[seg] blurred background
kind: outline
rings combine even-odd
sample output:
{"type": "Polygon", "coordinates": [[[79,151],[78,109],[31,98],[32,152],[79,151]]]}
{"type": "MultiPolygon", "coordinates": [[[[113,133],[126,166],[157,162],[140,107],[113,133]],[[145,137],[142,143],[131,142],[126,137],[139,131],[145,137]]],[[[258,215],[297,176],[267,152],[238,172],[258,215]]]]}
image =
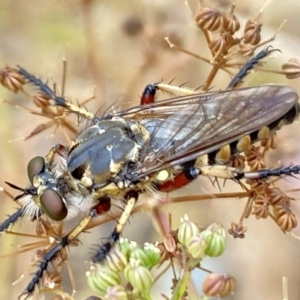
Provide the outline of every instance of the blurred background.
{"type": "MultiPolygon", "coordinates": [[[[130,0],[124,1],[104,0],[40,1],[0,0],[0,67],[19,65],[51,84],[53,78],[57,83],[58,91],[61,87],[62,69],[62,57],[67,59],[67,78],[65,94],[74,101],[81,101],[91,96],[95,87],[96,99],[86,106],[92,111],[115,104],[124,108],[139,104],[139,97],[147,83],[174,80],[174,84],[182,84],[194,88],[202,85],[211,67],[193,57],[170,48],[164,39],[167,35],[172,42],[210,59],[204,38],[182,0],[130,0]]],[[[282,276],[288,276],[289,300],[300,298],[300,241],[282,233],[272,220],[257,220],[252,216],[245,224],[249,229],[244,240],[235,240],[228,235],[226,252],[216,260],[204,260],[203,267],[222,273],[229,273],[237,279],[237,291],[229,299],[282,299],[282,276]]],[[[51,146],[58,143],[67,143],[61,131],[54,132],[52,128],[24,141],[19,139],[29,134],[37,125],[47,122],[45,118],[34,116],[23,110],[0,102],[0,186],[4,186],[4,180],[25,188],[28,183],[26,168],[29,160],[34,156],[46,154],[51,146]]],[[[275,0],[266,7],[260,20],[263,24],[262,33],[263,38],[270,38],[284,19],[288,20],[272,45],[282,51],[272,59],[266,59],[268,68],[279,69],[282,63],[293,57],[300,56],[299,26],[300,2],[275,0]]],[[[229,199],[219,200],[186,203],[165,208],[172,216],[174,228],[178,227],[180,218],[187,213],[191,219],[205,226],[216,221],[228,228],[231,222],[239,219],[245,200],[229,199]]],[[[0,260],[0,299],[16,299],[26,286],[34,269],[28,269],[35,252],[29,252],[0,260]],[[25,271],[25,278],[15,285],[10,285],[25,271]]],[[[107,236],[115,224],[111,222],[80,236],[81,245],[70,248],[69,258],[76,280],[77,293],[74,299],[82,299],[93,293],[86,286],[85,273],[89,268],[88,260],[90,256],[91,246],[100,243],[100,238],[107,236]]],[[[299,123],[286,127],[278,133],[279,147],[269,155],[270,165],[276,167],[281,164],[300,163],[299,146],[299,123]]],[[[154,230],[150,216],[146,213],[139,213],[132,217],[123,234],[127,238],[142,243],[159,239],[154,230]]],[[[236,14],[242,23],[256,16],[265,1],[244,0],[237,2],[236,14]]],[[[245,87],[265,83],[286,83],[285,76],[258,72],[248,76],[245,87]]],[[[31,239],[2,234],[0,238],[0,254],[16,251],[18,244],[30,243],[31,239]]],[[[218,187],[213,187],[208,179],[204,178],[184,189],[181,194],[219,193],[218,187]]],[[[37,109],[23,94],[13,94],[0,86],[0,97],[14,102],[19,105],[37,109]]],[[[6,195],[1,194],[0,208],[1,220],[15,211],[16,205],[6,195]]],[[[162,299],[160,292],[169,296],[170,279],[166,273],[165,280],[161,280],[155,285],[156,299],[162,299]]],[[[212,85],[217,89],[224,89],[230,81],[230,75],[220,72],[212,85]]],[[[225,12],[229,11],[231,2],[206,0],[205,4],[225,12]]],[[[12,228],[16,231],[34,232],[34,224],[25,220],[12,228]]],[[[288,179],[279,181],[284,191],[299,186],[299,179],[288,179]]],[[[239,185],[227,183],[222,191],[227,192],[240,191],[239,185]]],[[[189,4],[194,15],[199,8],[198,1],[190,0],[189,4]]],[[[196,272],[195,279],[201,291],[201,280],[205,275],[196,272]]],[[[299,88],[299,78],[287,83],[299,88]]],[[[299,217],[299,203],[294,203],[293,210],[299,217]]],[[[65,272],[66,290],[70,289],[68,276],[65,272]]],[[[300,230],[296,228],[295,233],[300,235],[300,230]]]]}

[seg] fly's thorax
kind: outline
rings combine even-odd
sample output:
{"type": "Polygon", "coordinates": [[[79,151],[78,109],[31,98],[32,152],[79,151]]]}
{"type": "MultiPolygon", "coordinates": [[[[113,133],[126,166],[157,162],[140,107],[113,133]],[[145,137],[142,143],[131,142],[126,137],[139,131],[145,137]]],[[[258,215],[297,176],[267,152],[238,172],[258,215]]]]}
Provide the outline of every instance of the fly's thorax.
{"type": "Polygon", "coordinates": [[[141,149],[149,144],[150,136],[146,128],[138,122],[128,122],[122,118],[116,117],[109,120],[101,120],[81,133],[75,141],[70,149],[67,161],[67,168],[70,175],[77,183],[78,185],[82,185],[88,189],[91,193],[95,193],[101,197],[110,194],[115,195],[128,188],[132,185],[130,179],[130,173],[138,165],[141,149]]]}

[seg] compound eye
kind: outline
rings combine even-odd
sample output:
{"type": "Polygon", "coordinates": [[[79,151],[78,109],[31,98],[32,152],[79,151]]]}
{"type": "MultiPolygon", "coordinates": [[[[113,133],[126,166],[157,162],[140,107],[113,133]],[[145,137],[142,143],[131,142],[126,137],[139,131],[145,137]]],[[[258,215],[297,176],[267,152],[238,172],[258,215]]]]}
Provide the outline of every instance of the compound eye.
{"type": "Polygon", "coordinates": [[[31,183],[32,185],[33,183],[33,177],[38,174],[42,172],[44,170],[45,166],[45,161],[43,157],[39,156],[37,156],[30,160],[30,161],[28,164],[27,169],[28,177],[31,183]]]}
{"type": "Polygon", "coordinates": [[[68,212],[64,202],[63,202],[62,198],[57,192],[52,189],[48,188],[50,189],[45,189],[40,197],[40,202],[41,206],[48,217],[55,221],[62,221],[67,216],[67,212],[68,212]]]}

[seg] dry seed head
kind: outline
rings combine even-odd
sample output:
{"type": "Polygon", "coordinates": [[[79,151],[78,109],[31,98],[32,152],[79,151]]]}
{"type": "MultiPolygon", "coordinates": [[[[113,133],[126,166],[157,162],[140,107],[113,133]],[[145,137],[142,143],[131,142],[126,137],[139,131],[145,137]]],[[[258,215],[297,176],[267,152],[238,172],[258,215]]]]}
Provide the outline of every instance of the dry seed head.
{"type": "Polygon", "coordinates": [[[246,160],[244,156],[240,154],[234,154],[232,157],[232,161],[230,162],[230,166],[234,168],[240,169],[244,169],[245,167],[245,160],[246,160]]]}
{"type": "Polygon", "coordinates": [[[213,38],[209,44],[209,47],[213,53],[220,53],[225,54],[227,53],[229,48],[234,44],[234,40],[232,36],[229,32],[224,32],[226,31],[222,32],[218,35],[213,38]]]}
{"type": "Polygon", "coordinates": [[[229,234],[231,235],[235,238],[244,238],[245,236],[245,234],[243,234],[247,231],[247,227],[243,226],[242,223],[236,223],[232,222],[231,224],[231,228],[228,231],[229,234]]]}
{"type": "Polygon", "coordinates": [[[270,200],[267,194],[265,193],[261,194],[258,194],[254,202],[253,207],[252,213],[257,219],[262,218],[267,218],[269,214],[269,210],[270,200]]]}
{"type": "Polygon", "coordinates": [[[291,210],[289,206],[290,205],[275,205],[274,208],[274,213],[276,221],[281,230],[285,232],[287,231],[288,232],[290,231],[297,226],[297,219],[295,215],[291,210]]]}
{"type": "Polygon", "coordinates": [[[237,31],[240,29],[240,24],[238,20],[235,15],[231,15],[227,20],[225,28],[226,31],[230,32],[231,36],[232,35],[237,31]]]}
{"type": "Polygon", "coordinates": [[[270,188],[268,193],[270,198],[271,205],[275,206],[278,205],[284,205],[289,204],[289,203],[291,199],[284,193],[278,188],[276,187],[272,188],[270,188]]]}
{"type": "Polygon", "coordinates": [[[47,287],[51,289],[52,289],[58,286],[61,286],[63,282],[63,279],[60,273],[56,271],[46,271],[48,272],[44,272],[42,280],[43,284],[43,286],[47,287]]]}
{"type": "Polygon", "coordinates": [[[220,298],[226,297],[230,294],[232,293],[235,288],[235,280],[232,276],[228,275],[210,273],[208,276],[204,281],[202,287],[202,289],[203,293],[209,296],[213,296],[222,297],[220,298]]]}
{"type": "Polygon", "coordinates": [[[263,155],[260,150],[260,147],[258,147],[252,146],[250,150],[246,151],[245,152],[246,159],[248,164],[250,167],[251,171],[254,171],[265,168],[266,167],[265,163],[263,159],[263,155]]]}
{"type": "Polygon", "coordinates": [[[255,52],[256,47],[249,44],[239,43],[238,48],[239,46],[239,52],[241,56],[245,57],[249,57],[254,55],[254,50],[255,52]]]}
{"type": "Polygon", "coordinates": [[[169,233],[164,236],[164,241],[163,243],[166,251],[170,252],[174,252],[175,251],[177,247],[176,242],[173,235],[169,233]]]}
{"type": "Polygon", "coordinates": [[[255,20],[248,20],[245,26],[244,31],[244,43],[247,44],[256,45],[260,42],[261,38],[261,28],[262,24],[259,22],[255,20]]]}
{"type": "Polygon", "coordinates": [[[202,7],[196,17],[195,20],[198,27],[204,30],[213,31],[219,31],[223,29],[225,24],[227,23],[226,20],[225,16],[219,11],[215,9],[208,7],[202,7]]]}
{"type": "Polygon", "coordinates": [[[247,183],[250,187],[251,191],[252,191],[258,194],[260,193],[264,193],[268,191],[269,187],[268,183],[266,181],[258,179],[249,179],[247,180],[246,181],[246,185],[247,183]]]}
{"type": "Polygon", "coordinates": [[[34,104],[38,107],[44,109],[42,108],[46,108],[50,106],[50,102],[49,101],[51,98],[47,95],[41,92],[36,92],[32,97],[34,104]]]}
{"type": "Polygon", "coordinates": [[[284,71],[287,78],[287,79],[291,79],[298,78],[300,75],[300,59],[298,58],[292,58],[282,65],[282,70],[284,71]]]}
{"type": "Polygon", "coordinates": [[[6,66],[6,67],[0,70],[0,83],[5,87],[15,93],[17,93],[20,89],[21,91],[25,82],[25,78],[15,69],[8,66],[6,66]]]}

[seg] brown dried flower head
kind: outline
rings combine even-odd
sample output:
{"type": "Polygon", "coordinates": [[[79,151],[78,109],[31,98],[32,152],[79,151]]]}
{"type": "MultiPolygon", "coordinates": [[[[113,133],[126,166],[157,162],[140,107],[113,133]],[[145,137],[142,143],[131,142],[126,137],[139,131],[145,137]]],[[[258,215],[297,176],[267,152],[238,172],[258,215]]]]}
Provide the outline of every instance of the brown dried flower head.
{"type": "Polygon", "coordinates": [[[269,189],[269,195],[271,203],[273,206],[280,205],[289,205],[291,198],[290,198],[277,187],[274,187],[269,189]]]}
{"type": "Polygon", "coordinates": [[[263,180],[259,179],[248,179],[247,181],[246,179],[246,184],[250,185],[250,189],[251,191],[256,193],[257,194],[268,192],[269,188],[269,186],[267,182],[263,180]]]}
{"type": "Polygon", "coordinates": [[[220,53],[225,54],[227,53],[229,48],[233,45],[234,41],[234,40],[232,36],[229,32],[224,32],[226,31],[222,32],[219,35],[215,36],[209,44],[209,47],[213,53],[220,53]]]}
{"type": "Polygon", "coordinates": [[[227,22],[225,17],[221,12],[216,9],[208,7],[202,7],[196,17],[195,20],[198,26],[199,27],[204,30],[213,31],[219,31],[224,28],[224,26],[227,22]]]}
{"type": "Polygon", "coordinates": [[[202,287],[202,289],[203,293],[209,296],[215,296],[222,297],[220,298],[226,297],[232,293],[235,288],[235,280],[231,275],[217,274],[212,273],[208,275],[208,276],[204,281],[202,287]]]}
{"type": "Polygon", "coordinates": [[[258,194],[254,202],[253,207],[252,214],[254,214],[257,219],[262,218],[267,218],[269,214],[269,210],[270,200],[267,194],[265,193],[261,194],[258,194]]]}
{"type": "Polygon", "coordinates": [[[287,231],[288,232],[290,231],[297,226],[297,219],[295,215],[291,210],[289,205],[278,205],[274,206],[274,213],[276,221],[281,230],[285,232],[287,231]]]}
{"type": "Polygon", "coordinates": [[[292,58],[282,65],[282,69],[285,73],[287,79],[294,79],[299,77],[300,75],[300,58],[292,58]]]}
{"type": "Polygon", "coordinates": [[[246,159],[248,164],[250,167],[251,171],[254,171],[265,168],[266,166],[264,161],[262,152],[260,151],[260,147],[258,147],[252,146],[250,150],[246,151],[245,152],[246,159]]]}
{"type": "Polygon", "coordinates": [[[225,30],[229,32],[233,35],[234,33],[240,29],[240,24],[238,20],[235,15],[231,15],[227,20],[225,28],[225,30]]]}
{"type": "Polygon", "coordinates": [[[51,98],[47,95],[44,93],[40,92],[36,92],[32,97],[34,104],[38,107],[42,109],[44,109],[50,106],[50,102],[49,101],[51,98]]]}
{"type": "Polygon", "coordinates": [[[244,238],[245,236],[245,234],[243,234],[247,231],[247,227],[243,226],[242,223],[236,223],[232,222],[231,224],[231,228],[228,231],[229,234],[231,235],[235,238],[244,238]]]}
{"type": "Polygon", "coordinates": [[[5,87],[15,93],[17,93],[20,89],[21,91],[25,82],[25,78],[15,69],[8,66],[7,66],[0,70],[0,83],[5,87]]]}
{"type": "Polygon", "coordinates": [[[260,42],[261,38],[261,28],[262,24],[256,20],[248,20],[245,26],[244,31],[244,43],[247,44],[256,45],[260,42]]]}

